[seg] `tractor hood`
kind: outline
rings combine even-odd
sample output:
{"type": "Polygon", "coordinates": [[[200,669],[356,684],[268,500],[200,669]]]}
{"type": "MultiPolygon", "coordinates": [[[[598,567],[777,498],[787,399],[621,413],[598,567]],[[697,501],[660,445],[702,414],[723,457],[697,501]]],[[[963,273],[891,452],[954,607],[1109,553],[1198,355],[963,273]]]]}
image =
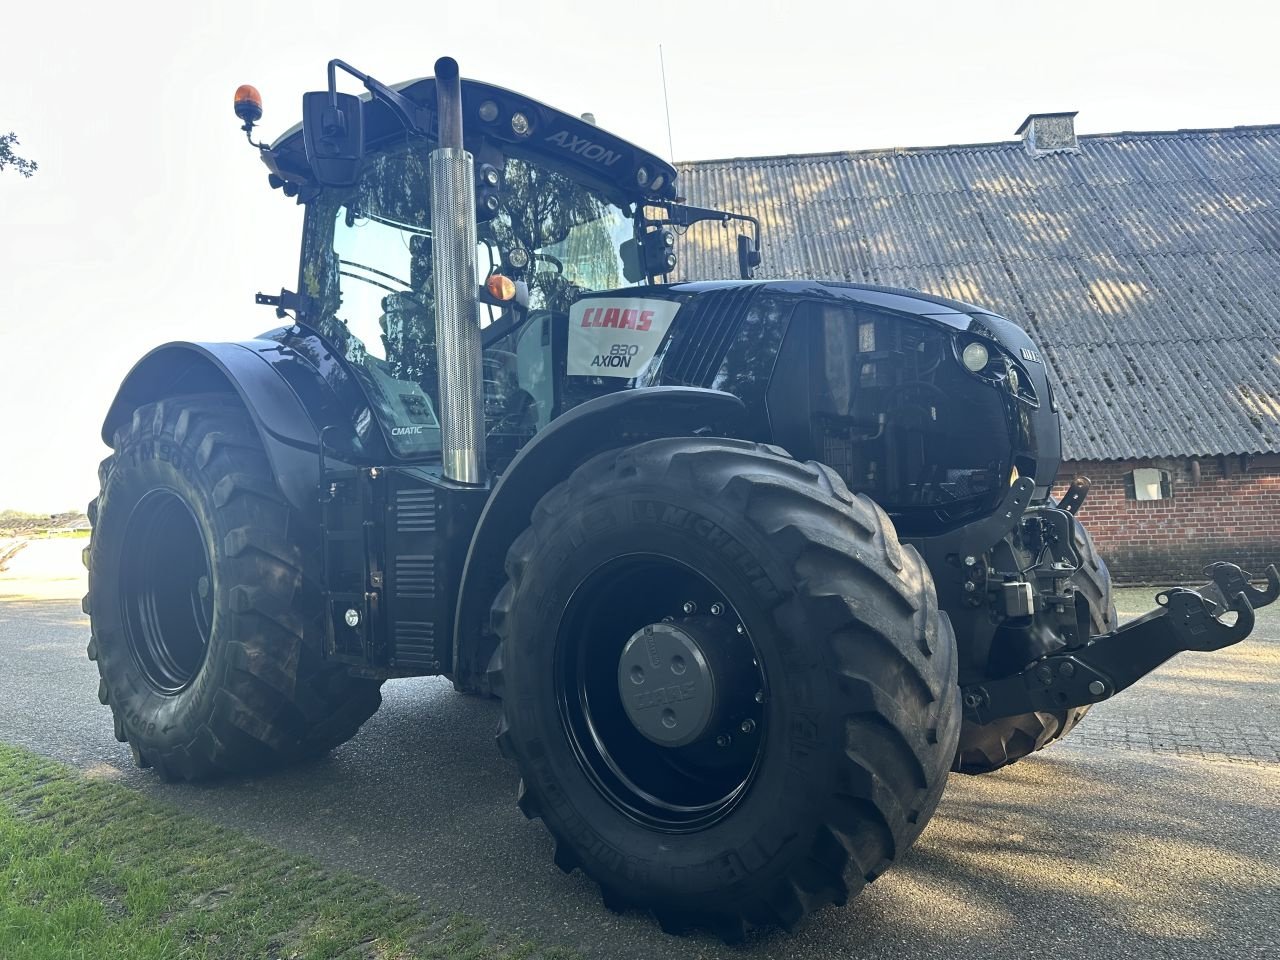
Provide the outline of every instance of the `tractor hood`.
{"type": "MultiPolygon", "coordinates": [[[[1016,371],[1016,378],[1002,377],[1000,388],[980,386],[974,374],[974,390],[994,389],[1001,399],[1010,463],[1026,474],[1033,462],[1039,496],[1046,496],[1061,461],[1061,433],[1057,406],[1044,358],[1021,327],[976,305],[908,290],[847,283],[804,280],[768,281],[704,281],[640,287],[589,294],[578,301],[569,319],[567,379],[564,388],[565,408],[612,390],[663,385],[707,387],[729,391],[742,398],[758,427],[756,438],[780,443],[796,455],[823,459],[823,450],[809,445],[814,384],[807,347],[798,347],[809,334],[792,337],[791,329],[813,325],[807,322],[823,304],[848,309],[851,324],[865,311],[886,319],[934,328],[954,345],[957,369],[964,346],[977,342],[1016,371]],[[628,323],[628,306],[652,313],[649,325],[639,321],[646,313],[636,312],[636,324],[628,323]]],[[[838,351],[858,349],[860,331],[855,326],[839,340],[838,351]]]]}
{"type": "Polygon", "coordinates": [[[979,306],[913,290],[834,281],[800,280],[696,281],[597,293],[587,297],[615,297],[619,295],[677,300],[686,305],[676,320],[676,326],[694,312],[691,308],[700,301],[717,302],[730,298],[742,305],[769,297],[783,302],[831,300],[848,302],[923,320],[993,341],[1014,359],[1029,377],[1038,395],[1047,401],[1041,406],[1053,413],[1056,423],[1057,403],[1053,396],[1043,356],[1020,326],[979,306]]]}

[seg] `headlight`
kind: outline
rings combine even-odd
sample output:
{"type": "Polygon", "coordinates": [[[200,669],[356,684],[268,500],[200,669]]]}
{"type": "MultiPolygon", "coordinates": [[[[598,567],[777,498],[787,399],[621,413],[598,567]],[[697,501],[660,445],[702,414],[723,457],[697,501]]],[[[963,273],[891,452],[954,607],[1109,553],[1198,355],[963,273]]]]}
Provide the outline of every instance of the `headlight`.
{"type": "Polygon", "coordinates": [[[972,342],[963,348],[961,359],[964,366],[973,373],[979,372],[985,368],[989,360],[989,351],[982,343],[972,342]]]}

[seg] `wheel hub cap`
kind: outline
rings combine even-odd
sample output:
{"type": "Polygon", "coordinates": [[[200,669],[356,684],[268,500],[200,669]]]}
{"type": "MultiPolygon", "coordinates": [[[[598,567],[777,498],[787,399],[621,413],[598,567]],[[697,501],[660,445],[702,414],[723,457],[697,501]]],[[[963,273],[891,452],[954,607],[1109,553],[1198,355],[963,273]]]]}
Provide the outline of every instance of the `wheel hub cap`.
{"type": "Polygon", "coordinates": [[[628,717],[637,730],[649,740],[662,746],[677,747],[693,743],[706,734],[715,713],[716,679],[696,632],[671,622],[645,625],[629,639],[621,654],[618,671],[619,694],[628,717]]]}

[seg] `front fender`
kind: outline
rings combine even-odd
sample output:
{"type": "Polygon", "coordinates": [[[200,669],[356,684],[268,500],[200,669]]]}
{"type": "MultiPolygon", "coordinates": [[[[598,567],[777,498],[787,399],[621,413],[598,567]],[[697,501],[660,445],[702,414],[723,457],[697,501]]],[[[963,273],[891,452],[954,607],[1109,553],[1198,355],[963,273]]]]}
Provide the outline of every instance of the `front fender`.
{"type": "Polygon", "coordinates": [[[710,389],[671,386],[618,391],[587,401],[554,421],[521,449],[495,486],[474,531],[464,565],[458,599],[453,648],[453,680],[459,689],[486,691],[484,676],[497,639],[489,633],[488,618],[491,603],[505,582],[504,561],[513,540],[529,524],[534,506],[555,484],[567,478],[577,466],[604,451],[664,437],[691,436],[703,431],[720,436],[743,436],[748,414],[742,400],[732,394],[710,389]]]}
{"type": "MultiPolygon", "coordinates": [[[[293,506],[309,513],[315,510],[319,467],[319,436],[326,423],[317,422],[286,377],[319,380],[319,375],[299,353],[277,341],[262,339],[229,343],[170,342],[151,351],[134,366],[122,382],[101,429],[104,442],[112,446],[116,429],[129,422],[134,410],[141,405],[175,395],[226,392],[239,396],[257,429],[281,491],[293,506]],[[292,365],[292,371],[281,370],[282,365],[292,365]]],[[[350,450],[350,422],[339,425],[343,447],[350,450]]]]}

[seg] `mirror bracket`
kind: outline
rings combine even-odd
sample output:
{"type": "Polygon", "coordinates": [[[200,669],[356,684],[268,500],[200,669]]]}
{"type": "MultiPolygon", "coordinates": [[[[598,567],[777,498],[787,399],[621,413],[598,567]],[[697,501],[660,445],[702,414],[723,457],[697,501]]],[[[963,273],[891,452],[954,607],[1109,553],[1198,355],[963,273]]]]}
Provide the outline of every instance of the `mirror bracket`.
{"type": "Polygon", "coordinates": [[[337,71],[341,70],[361,81],[374,100],[386,105],[410,133],[429,135],[435,114],[431,109],[419,106],[395,90],[339,59],[333,59],[327,65],[328,87],[326,91],[310,92],[303,96],[303,135],[305,151],[316,181],[323,186],[345,187],[353,185],[358,178],[364,157],[363,102],[359,96],[337,92],[337,71]]]}
{"type": "Polygon", "coordinates": [[[646,205],[663,210],[666,215],[665,219],[655,220],[639,214],[639,229],[643,231],[650,227],[689,226],[695,223],[709,221],[727,224],[731,221],[745,222],[751,225],[751,237],[739,234],[737,249],[738,266],[741,279],[748,280],[753,278],[754,270],[761,262],[760,246],[761,230],[759,220],[747,215],[664,201],[651,201],[646,205]]]}
{"type": "Polygon", "coordinates": [[[339,59],[334,59],[328,62],[328,87],[330,98],[336,98],[336,71],[340,69],[361,81],[374,99],[388,106],[409,131],[426,135],[430,132],[434,111],[420,106],[386,85],[339,59]]]}

